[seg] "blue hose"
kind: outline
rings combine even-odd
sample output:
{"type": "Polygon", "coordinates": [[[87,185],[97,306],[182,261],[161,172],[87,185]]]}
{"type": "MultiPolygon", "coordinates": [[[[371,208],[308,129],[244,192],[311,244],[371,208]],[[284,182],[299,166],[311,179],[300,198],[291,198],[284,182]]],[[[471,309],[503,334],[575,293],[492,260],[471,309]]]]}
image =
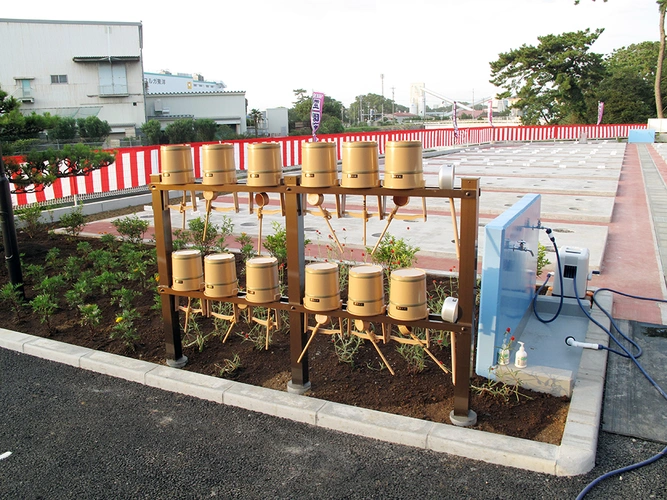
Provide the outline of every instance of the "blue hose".
{"type": "Polygon", "coordinates": [[[547,274],[547,278],[538,291],[536,292],[532,302],[533,311],[537,319],[544,324],[550,323],[556,320],[560,314],[564,303],[564,294],[562,290],[562,285],[563,281],[562,276],[562,270],[559,252],[554,237],[550,228],[544,228],[552,243],[556,254],[559,277],[561,285],[561,292],[559,306],[553,317],[547,320],[543,319],[537,312],[536,304],[537,298],[548,282],[551,276],[550,272],[547,274]]]}
{"type": "MultiPolygon", "coordinates": [[[[635,296],[607,288],[601,288],[595,291],[593,295],[593,301],[597,306],[610,320],[614,328],[622,337],[628,341],[638,350],[639,354],[634,355],[613,335],[611,331],[603,326],[590,315],[579,298],[576,288],[576,280],[574,280],[574,289],[578,304],[589,320],[598,326],[622,349],[623,353],[604,347],[605,349],[629,359],[634,363],[649,382],[657,389],[661,396],[667,400],[667,394],[644,369],[637,359],[641,355],[642,351],[640,347],[632,340],[622,333],[608,311],[601,307],[596,298],[597,293],[603,291],[607,291],[628,297],[640,300],[648,300],[658,302],[667,302],[667,300],[635,296]]],[[[655,462],[661,458],[667,456],[667,446],[662,451],[647,460],[637,463],[612,471],[606,473],[600,476],[586,486],[577,497],[577,500],[583,499],[590,490],[595,486],[602,481],[610,477],[640,468],[655,462]]]]}

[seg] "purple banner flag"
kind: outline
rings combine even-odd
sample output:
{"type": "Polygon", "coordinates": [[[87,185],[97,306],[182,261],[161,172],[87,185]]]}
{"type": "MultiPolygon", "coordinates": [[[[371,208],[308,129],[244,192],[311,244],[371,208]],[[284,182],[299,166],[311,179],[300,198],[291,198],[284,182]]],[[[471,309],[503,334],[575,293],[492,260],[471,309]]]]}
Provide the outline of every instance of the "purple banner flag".
{"type": "Polygon", "coordinates": [[[314,141],[317,142],[318,140],[316,134],[319,128],[322,116],[325,94],[318,92],[314,92],[312,97],[311,118],[311,125],[313,136],[314,141]]]}
{"type": "Polygon", "coordinates": [[[598,109],[598,114],[597,125],[599,125],[601,124],[604,111],[604,102],[600,101],[599,100],[598,109]]]}

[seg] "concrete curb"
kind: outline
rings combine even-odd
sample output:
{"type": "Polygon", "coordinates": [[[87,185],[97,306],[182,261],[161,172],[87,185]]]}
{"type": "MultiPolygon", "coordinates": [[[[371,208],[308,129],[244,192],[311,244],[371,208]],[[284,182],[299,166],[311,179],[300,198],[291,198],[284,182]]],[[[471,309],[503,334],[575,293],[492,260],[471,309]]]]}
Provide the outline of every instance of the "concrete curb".
{"type": "MultiPolygon", "coordinates": [[[[601,414],[607,351],[584,351],[573,393],[561,445],[553,445],[375,411],[226,380],[72,345],[0,328],[0,347],[164,390],[191,396],[341,432],[424,449],[451,454],[490,463],[560,476],[584,474],[594,467],[601,414]]],[[[608,343],[594,324],[589,323],[586,342],[608,343]]],[[[599,299],[603,307],[611,309],[612,293],[606,292],[599,299]]],[[[609,320],[600,310],[592,310],[595,319],[608,327],[609,320]]]]}

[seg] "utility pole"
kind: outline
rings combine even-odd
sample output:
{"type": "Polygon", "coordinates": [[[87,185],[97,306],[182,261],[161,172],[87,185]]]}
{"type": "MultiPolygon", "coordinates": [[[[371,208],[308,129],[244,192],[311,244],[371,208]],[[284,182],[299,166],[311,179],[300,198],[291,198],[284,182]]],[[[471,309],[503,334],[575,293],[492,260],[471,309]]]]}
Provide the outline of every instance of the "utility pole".
{"type": "Polygon", "coordinates": [[[381,120],[385,119],[384,118],[384,74],[382,74],[380,75],[381,79],[381,93],[382,97],[381,110],[381,120]]]}
{"type": "Polygon", "coordinates": [[[18,286],[18,290],[22,298],[25,299],[23,284],[23,280],[14,217],[8,178],[6,177],[4,165],[2,158],[2,151],[0,146],[0,223],[2,234],[6,264],[8,269],[10,283],[15,286],[18,286]]]}
{"type": "Polygon", "coordinates": [[[395,97],[394,95],[395,87],[391,87],[392,93],[392,116],[394,122],[395,120],[395,97]]]}

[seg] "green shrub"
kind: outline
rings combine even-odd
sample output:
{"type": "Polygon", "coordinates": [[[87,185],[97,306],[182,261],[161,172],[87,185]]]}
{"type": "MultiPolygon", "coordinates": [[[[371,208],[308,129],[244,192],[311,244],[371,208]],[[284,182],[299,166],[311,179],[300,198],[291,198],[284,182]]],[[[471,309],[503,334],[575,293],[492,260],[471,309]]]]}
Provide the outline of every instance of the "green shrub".
{"type": "Polygon", "coordinates": [[[70,212],[61,216],[60,221],[61,225],[63,225],[67,234],[71,238],[78,237],[85,226],[85,218],[83,214],[83,209],[82,205],[79,205],[70,212]]]}
{"type": "Polygon", "coordinates": [[[112,224],[120,234],[122,236],[128,241],[134,243],[138,243],[142,241],[145,233],[148,229],[149,225],[148,221],[140,219],[135,213],[133,216],[129,216],[114,220],[112,224]]]}

